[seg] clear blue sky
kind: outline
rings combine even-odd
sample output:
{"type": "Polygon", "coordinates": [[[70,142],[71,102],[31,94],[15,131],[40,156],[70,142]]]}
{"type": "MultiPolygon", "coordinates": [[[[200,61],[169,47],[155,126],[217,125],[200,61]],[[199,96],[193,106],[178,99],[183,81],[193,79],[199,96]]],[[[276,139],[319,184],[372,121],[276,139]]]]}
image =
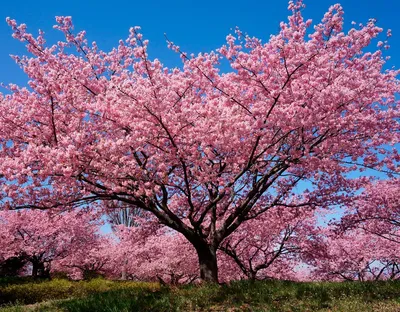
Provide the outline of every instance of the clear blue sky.
{"type": "MultiPolygon", "coordinates": [[[[180,64],[179,56],[167,49],[163,34],[167,33],[169,38],[180,46],[187,52],[209,51],[218,47],[224,43],[226,35],[236,26],[250,35],[262,38],[266,41],[270,35],[278,31],[280,21],[285,20],[288,14],[286,0],[265,1],[255,0],[239,1],[235,0],[171,1],[143,1],[121,0],[117,1],[71,0],[67,1],[63,0],[15,0],[11,1],[3,1],[0,8],[0,82],[24,83],[27,79],[10,58],[8,54],[25,54],[24,45],[11,38],[11,32],[4,19],[8,16],[28,25],[28,29],[35,33],[39,28],[45,31],[50,42],[60,39],[59,35],[52,27],[55,15],[72,15],[77,30],[86,30],[89,41],[96,40],[102,49],[107,50],[117,44],[119,39],[125,39],[130,26],[141,26],[145,37],[150,40],[150,56],[159,58],[169,68],[180,64]]],[[[350,21],[365,22],[372,17],[378,19],[378,25],[385,29],[392,28],[393,34],[390,43],[392,48],[388,53],[392,58],[389,65],[400,67],[400,26],[398,14],[400,13],[400,0],[344,0],[340,2],[344,6],[346,24],[350,28],[350,21]]],[[[306,18],[312,18],[314,22],[319,21],[329,6],[338,1],[332,0],[305,0],[306,7],[304,14],[306,18]]]]}

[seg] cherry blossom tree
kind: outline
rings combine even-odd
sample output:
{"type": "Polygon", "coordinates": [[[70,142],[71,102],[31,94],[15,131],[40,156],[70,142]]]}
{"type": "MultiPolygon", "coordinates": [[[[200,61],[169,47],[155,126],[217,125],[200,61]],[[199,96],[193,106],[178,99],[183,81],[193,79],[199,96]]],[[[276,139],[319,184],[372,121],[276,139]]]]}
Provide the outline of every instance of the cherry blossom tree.
{"type": "Polygon", "coordinates": [[[361,194],[356,197],[346,211],[346,215],[341,219],[340,224],[335,224],[345,231],[354,228],[363,229],[365,232],[373,234],[395,243],[400,244],[400,179],[398,178],[391,178],[393,179],[375,181],[365,185],[364,190],[361,194]]]}
{"type": "Polygon", "coordinates": [[[345,233],[337,234],[330,229],[326,231],[324,239],[319,241],[316,246],[320,251],[311,253],[312,264],[314,265],[313,275],[315,280],[330,280],[349,281],[358,280],[362,281],[371,280],[392,280],[400,278],[399,261],[399,246],[394,243],[377,236],[358,229],[354,231],[350,231],[345,233]]]}
{"type": "Polygon", "coordinates": [[[130,29],[129,37],[108,53],[87,42],[84,30],[75,35],[70,17],[57,17],[56,28],[65,34],[65,40],[47,47],[43,31],[36,37],[29,33],[26,26],[8,18],[14,37],[25,43],[30,56],[13,56],[30,79],[28,88],[10,84],[8,94],[0,96],[0,168],[1,206],[8,209],[74,207],[101,201],[116,201],[151,213],[163,224],[180,233],[192,244],[197,254],[201,280],[218,282],[217,251],[224,240],[246,223],[275,207],[293,208],[290,199],[297,184],[307,179],[313,188],[305,192],[296,206],[325,206],[335,203],[330,196],[336,193],[339,203],[363,185],[364,179],[350,179],[348,173],[369,168],[389,172],[398,171],[399,155],[389,147],[399,141],[399,114],[395,94],[399,91],[398,70],[384,70],[386,42],[379,42],[376,52],[367,52],[367,48],[382,31],[372,20],[345,33],[343,29],[343,11],[340,5],[331,6],[320,23],[311,28],[312,21],[302,19],[302,1],[291,2],[288,7],[292,12],[287,23],[281,23],[279,32],[264,43],[239,31],[227,37],[227,43],[216,51],[190,56],[169,40],[168,45],[179,54],[183,63],[182,68],[167,69],[158,59],[151,59],[147,53],[148,41],[143,39],[138,27],[130,29]],[[220,73],[221,58],[227,60],[232,68],[228,73],[220,73]]]}
{"type": "Polygon", "coordinates": [[[97,231],[99,230],[99,225],[92,213],[77,211],[58,213],[54,211],[24,210],[20,211],[0,211],[0,257],[6,260],[18,257],[25,259],[32,266],[32,277],[48,277],[51,269],[51,265],[53,261],[60,260],[78,252],[83,252],[92,243],[97,231]]]}
{"type": "Polygon", "coordinates": [[[306,211],[295,208],[287,209],[282,209],[275,207],[256,218],[247,222],[236,231],[221,244],[220,249],[228,255],[237,265],[248,279],[269,279],[273,278],[286,279],[293,279],[296,267],[302,263],[301,254],[304,248],[308,252],[307,240],[312,233],[316,232],[315,223],[314,211],[310,210],[306,211]]]}
{"type": "Polygon", "coordinates": [[[127,277],[138,280],[149,281],[158,281],[164,284],[171,284],[175,285],[179,284],[192,283],[199,279],[198,268],[198,263],[195,250],[183,235],[164,227],[160,227],[156,230],[148,231],[149,229],[145,227],[131,227],[119,226],[116,233],[119,239],[119,243],[114,254],[117,268],[121,262],[125,267],[127,277]],[[117,258],[120,254],[120,259],[117,258]]]}
{"type": "Polygon", "coordinates": [[[315,273],[316,278],[321,277],[334,277],[346,280],[396,279],[400,277],[399,255],[400,219],[399,200],[400,182],[397,177],[385,180],[370,181],[364,185],[364,190],[350,201],[345,214],[339,221],[330,223],[328,238],[323,244],[317,247],[326,251],[324,255],[319,254],[315,259],[319,259],[315,273]]]}
{"type": "Polygon", "coordinates": [[[73,279],[89,279],[100,276],[105,276],[112,275],[109,277],[115,277],[111,274],[115,271],[116,260],[115,262],[117,241],[108,235],[94,233],[90,237],[85,237],[86,240],[85,245],[80,248],[74,248],[73,252],[69,252],[67,256],[62,258],[56,259],[52,264],[52,272],[61,272],[66,273],[73,279]]]}
{"type": "MultiPolygon", "coordinates": [[[[122,225],[126,227],[138,226],[139,225],[136,221],[136,218],[145,214],[141,209],[134,207],[130,207],[129,205],[122,203],[122,208],[120,203],[116,202],[106,202],[107,206],[105,212],[107,216],[108,221],[111,225],[111,229],[114,231],[118,230],[118,226],[122,225]]],[[[128,260],[126,256],[120,265],[121,269],[121,280],[127,280],[127,275],[126,268],[128,264],[128,260]]],[[[122,240],[125,237],[121,237],[122,240]]]]}

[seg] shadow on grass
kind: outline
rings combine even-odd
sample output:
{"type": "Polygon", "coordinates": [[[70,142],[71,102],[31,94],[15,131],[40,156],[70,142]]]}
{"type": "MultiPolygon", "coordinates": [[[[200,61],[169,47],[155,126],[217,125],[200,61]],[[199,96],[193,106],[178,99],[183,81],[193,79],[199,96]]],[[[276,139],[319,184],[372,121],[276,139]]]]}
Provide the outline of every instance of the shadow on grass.
{"type": "Polygon", "coordinates": [[[169,300],[169,291],[166,289],[154,292],[125,290],[115,290],[91,295],[83,299],[73,299],[59,303],[57,306],[62,309],[68,311],[94,311],[98,312],[125,311],[172,311],[172,304],[169,300]]]}

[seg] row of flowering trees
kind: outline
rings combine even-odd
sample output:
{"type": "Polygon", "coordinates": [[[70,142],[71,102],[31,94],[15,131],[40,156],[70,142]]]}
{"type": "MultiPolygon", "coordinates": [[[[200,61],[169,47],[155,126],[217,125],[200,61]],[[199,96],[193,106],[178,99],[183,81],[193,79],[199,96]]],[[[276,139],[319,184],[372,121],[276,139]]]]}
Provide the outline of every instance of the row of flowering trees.
{"type": "MultiPolygon", "coordinates": [[[[250,221],[222,243],[217,253],[221,283],[241,279],[338,280],[375,280],[400,278],[399,239],[400,231],[399,180],[394,180],[375,182],[356,198],[340,221],[324,226],[319,225],[318,216],[313,209],[284,209],[274,208],[267,213],[250,221]]],[[[100,274],[115,279],[131,279],[176,284],[198,282],[200,278],[196,251],[183,235],[162,225],[148,214],[125,208],[110,211],[108,206],[105,211],[113,225],[113,234],[101,234],[104,211],[95,213],[88,209],[76,211],[40,211],[36,210],[4,211],[0,213],[0,262],[5,265],[12,259],[19,259],[25,264],[12,274],[30,274],[36,277],[48,277],[56,272],[62,272],[73,278],[89,278],[100,274]],[[125,218],[116,218],[116,212],[125,218]]]]}
{"type": "Polygon", "coordinates": [[[0,203],[5,259],[11,254],[31,264],[34,275],[61,267],[76,272],[99,270],[116,275],[115,269],[123,269],[123,277],[152,278],[175,283],[199,279],[210,282],[242,278],[291,278],[311,272],[317,278],[360,279],[397,277],[397,260],[392,252],[398,245],[398,182],[400,157],[395,145],[400,141],[398,69],[386,69],[388,43],[374,19],[345,31],[343,8],[339,4],[331,6],[320,22],[314,25],[303,17],[303,2],[289,1],[290,16],[266,42],[238,31],[226,37],[226,43],[215,51],[190,56],[168,39],[169,47],[181,56],[181,67],[169,69],[148,54],[148,44],[137,27],[131,28],[127,39],[109,52],[102,51],[95,42],[89,44],[83,31],[75,33],[71,17],[57,17],[55,27],[66,39],[49,46],[42,31],[35,37],[25,25],[6,18],[15,38],[25,44],[30,56],[12,56],[29,78],[28,87],[11,84],[0,97],[0,203]],[[114,227],[116,240],[99,235],[91,215],[96,206],[125,208],[140,213],[130,228],[114,227]],[[343,220],[324,229],[319,227],[317,213],[333,208],[343,209],[343,220]],[[366,170],[380,174],[383,180],[373,185],[373,178],[364,175],[366,170]],[[26,230],[14,225],[32,217],[26,230]],[[221,70],[222,63],[231,65],[229,69],[221,70]]]}

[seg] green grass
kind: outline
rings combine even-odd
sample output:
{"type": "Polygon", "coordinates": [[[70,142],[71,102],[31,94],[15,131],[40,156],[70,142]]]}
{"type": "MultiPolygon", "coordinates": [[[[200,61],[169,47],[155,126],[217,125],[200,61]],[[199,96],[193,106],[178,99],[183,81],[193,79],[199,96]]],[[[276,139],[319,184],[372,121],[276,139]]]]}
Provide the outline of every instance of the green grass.
{"type": "Polygon", "coordinates": [[[310,283],[298,283],[282,281],[251,282],[247,281],[235,282],[230,285],[221,286],[215,285],[171,287],[163,287],[153,283],[143,283],[111,281],[100,279],[76,282],[64,280],[57,280],[37,282],[33,281],[16,281],[5,283],[0,280],[0,297],[3,302],[3,306],[0,310],[4,312],[29,311],[69,311],[73,312],[88,311],[104,312],[121,311],[259,311],[352,311],[356,312],[369,311],[380,311],[389,312],[400,311],[400,281],[394,282],[368,282],[334,283],[330,282],[310,283]]]}

